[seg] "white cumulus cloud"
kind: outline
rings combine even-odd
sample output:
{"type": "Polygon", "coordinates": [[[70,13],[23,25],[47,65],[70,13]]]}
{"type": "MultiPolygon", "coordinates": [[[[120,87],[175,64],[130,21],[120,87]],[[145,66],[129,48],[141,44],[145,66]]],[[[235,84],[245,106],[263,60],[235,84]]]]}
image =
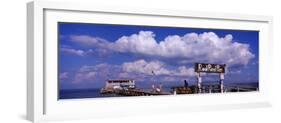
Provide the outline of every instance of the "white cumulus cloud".
{"type": "Polygon", "coordinates": [[[137,53],[150,55],[154,55],[155,52],[158,45],[155,39],[154,40],[155,35],[153,32],[149,31],[141,31],[137,34],[133,34],[130,36],[123,36],[116,41],[113,46],[114,47],[113,50],[121,52],[126,52],[137,53]]]}
{"type": "Polygon", "coordinates": [[[106,40],[102,38],[98,37],[94,37],[86,35],[71,35],[70,37],[69,35],[70,41],[71,41],[78,44],[88,47],[93,47],[106,48],[110,46],[110,43],[106,40]]]}
{"type": "Polygon", "coordinates": [[[94,51],[91,49],[85,50],[75,49],[67,47],[62,47],[60,48],[61,52],[62,53],[70,55],[79,56],[83,56],[81,57],[86,56],[92,54],[94,54],[94,51]]]}
{"type": "Polygon", "coordinates": [[[73,83],[74,82],[75,83],[79,83],[85,81],[90,81],[95,79],[96,77],[96,72],[92,71],[90,72],[86,72],[80,73],[80,72],[76,74],[75,74],[73,83]]]}
{"type": "MultiPolygon", "coordinates": [[[[250,44],[240,43],[233,40],[233,36],[230,34],[220,37],[213,32],[206,32],[198,34],[196,33],[188,33],[182,36],[176,35],[169,35],[161,41],[156,41],[155,37],[156,35],[151,31],[140,31],[139,33],[121,37],[117,40],[113,42],[110,42],[104,39],[85,35],[71,36],[72,41],[83,45],[95,47],[97,51],[101,50],[104,52],[114,51],[112,52],[129,53],[139,55],[152,57],[156,59],[176,59],[175,62],[182,64],[192,63],[197,62],[222,63],[229,65],[227,66],[238,65],[247,65],[251,59],[256,56],[250,51],[250,44]]],[[[71,51],[66,52],[72,52],[78,55],[83,55],[82,51],[71,51]]]]}
{"type": "Polygon", "coordinates": [[[78,50],[70,48],[62,48],[64,47],[60,48],[61,52],[67,54],[71,55],[84,56],[85,55],[85,51],[81,50],[78,50]]]}
{"type": "Polygon", "coordinates": [[[213,32],[206,32],[201,34],[193,33],[187,33],[185,36],[173,35],[168,36],[162,41],[157,42],[154,37],[156,37],[154,33],[150,31],[140,31],[139,34],[134,34],[130,36],[124,36],[118,39],[114,44],[114,50],[121,52],[128,52],[159,57],[170,58],[178,58],[180,62],[184,63],[201,62],[220,63],[224,63],[230,65],[240,64],[245,65],[256,56],[250,52],[250,46],[247,44],[240,43],[233,41],[233,37],[229,34],[224,37],[220,37],[213,32]]]}
{"type": "Polygon", "coordinates": [[[67,79],[68,77],[68,72],[63,72],[59,74],[59,79],[63,80],[61,79],[67,79]]]}
{"type": "Polygon", "coordinates": [[[164,64],[158,61],[156,61],[146,62],[145,60],[141,59],[142,60],[138,60],[133,62],[127,62],[123,63],[122,67],[124,71],[129,72],[135,72],[145,74],[151,75],[152,73],[152,71],[160,75],[165,74],[170,74],[170,70],[169,72],[168,70],[164,68],[164,64]]]}
{"type": "Polygon", "coordinates": [[[139,74],[151,75],[154,73],[157,75],[161,75],[176,76],[193,76],[194,74],[194,69],[192,68],[186,68],[185,66],[181,66],[174,69],[169,68],[163,63],[159,61],[152,61],[148,62],[142,59],[140,60],[139,60],[131,62],[127,62],[123,63],[122,67],[124,71],[129,73],[131,72],[139,74]],[[152,72],[153,70],[153,73],[152,72]]]}
{"type": "Polygon", "coordinates": [[[116,77],[118,72],[117,72],[119,68],[118,67],[118,66],[108,64],[104,63],[100,64],[94,65],[93,66],[89,65],[85,65],[81,67],[80,68],[75,74],[74,76],[73,83],[88,82],[94,83],[95,82],[103,82],[107,79],[111,78],[115,78],[116,77]]]}

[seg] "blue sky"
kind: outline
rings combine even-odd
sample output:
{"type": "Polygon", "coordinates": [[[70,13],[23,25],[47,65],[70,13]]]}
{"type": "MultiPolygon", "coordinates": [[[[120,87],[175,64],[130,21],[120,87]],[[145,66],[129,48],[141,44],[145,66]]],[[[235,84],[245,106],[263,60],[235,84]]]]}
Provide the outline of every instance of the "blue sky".
{"type": "MultiPolygon", "coordinates": [[[[227,64],[228,71],[225,77],[225,83],[235,83],[258,82],[258,31],[228,30],[204,29],[164,27],[143,26],[117,25],[70,23],[59,23],[58,27],[59,31],[59,36],[58,40],[59,48],[59,83],[61,89],[99,88],[104,86],[105,79],[135,79],[137,82],[137,86],[144,87],[150,87],[151,84],[175,85],[182,84],[182,80],[187,80],[191,83],[196,83],[193,66],[195,62],[227,64]],[[156,74],[152,75],[152,70],[156,74]]],[[[218,75],[209,74],[203,76],[203,81],[218,81],[218,75]]]]}

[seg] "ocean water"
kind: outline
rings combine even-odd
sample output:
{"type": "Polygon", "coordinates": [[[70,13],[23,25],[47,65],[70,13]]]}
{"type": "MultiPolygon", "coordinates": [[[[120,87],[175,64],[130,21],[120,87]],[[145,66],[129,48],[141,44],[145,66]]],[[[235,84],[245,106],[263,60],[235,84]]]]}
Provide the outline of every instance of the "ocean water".
{"type": "MultiPolygon", "coordinates": [[[[72,89],[64,90],[60,90],[59,93],[59,99],[73,99],[90,98],[96,98],[113,97],[121,97],[121,96],[113,94],[100,94],[100,90],[99,88],[96,88],[92,89],[76,89],[70,90],[72,89]]],[[[224,87],[230,89],[228,88],[242,87],[257,88],[259,87],[258,83],[231,83],[229,84],[225,84],[224,87]]],[[[171,88],[174,86],[163,86],[163,90],[169,92],[173,90],[171,88]]],[[[151,88],[149,87],[137,87],[144,90],[148,90],[151,88]]]]}
{"type": "Polygon", "coordinates": [[[113,95],[104,95],[100,94],[100,89],[75,89],[71,90],[73,89],[69,89],[67,90],[60,90],[59,95],[59,99],[70,99],[85,98],[93,98],[102,97],[106,97],[115,96],[113,95]]]}
{"type": "MultiPolygon", "coordinates": [[[[75,89],[73,90],[60,90],[59,97],[59,99],[72,99],[89,98],[96,98],[113,97],[123,97],[115,94],[100,94],[100,89],[75,89]]],[[[169,88],[162,88],[166,91],[171,91],[171,89],[169,88]]],[[[146,89],[144,88],[143,90],[150,90],[146,88],[146,89]]]]}

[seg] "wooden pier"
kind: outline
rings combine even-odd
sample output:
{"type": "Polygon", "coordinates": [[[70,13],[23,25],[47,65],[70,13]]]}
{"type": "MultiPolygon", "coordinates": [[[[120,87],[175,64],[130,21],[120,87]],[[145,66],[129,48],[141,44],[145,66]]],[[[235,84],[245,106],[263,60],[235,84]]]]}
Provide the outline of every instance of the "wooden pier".
{"type": "Polygon", "coordinates": [[[115,94],[123,96],[147,96],[162,95],[171,95],[171,93],[169,92],[164,92],[160,91],[162,92],[151,91],[147,91],[139,89],[118,89],[116,90],[104,90],[100,92],[103,94],[115,94]]]}
{"type": "MultiPolygon", "coordinates": [[[[165,91],[159,91],[161,92],[151,90],[135,89],[137,88],[131,89],[111,89],[109,88],[105,89],[101,89],[100,93],[103,94],[112,94],[118,96],[148,96],[165,95],[169,95],[188,94],[194,94],[199,93],[198,88],[197,86],[187,86],[189,87],[181,86],[177,86],[179,87],[174,87],[170,88],[174,91],[169,92],[165,91]]],[[[231,87],[229,88],[225,88],[224,92],[243,92],[254,91],[258,91],[258,89],[257,88],[235,87],[231,87]]],[[[220,85],[213,86],[215,85],[204,86],[201,93],[220,93],[221,91],[219,87],[218,86],[220,85]]]]}

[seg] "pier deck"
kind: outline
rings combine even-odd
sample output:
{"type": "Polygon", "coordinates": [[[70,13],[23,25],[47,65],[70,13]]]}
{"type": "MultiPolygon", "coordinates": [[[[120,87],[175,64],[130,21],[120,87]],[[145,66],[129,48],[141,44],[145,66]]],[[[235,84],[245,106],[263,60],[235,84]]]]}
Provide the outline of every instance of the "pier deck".
{"type": "Polygon", "coordinates": [[[139,89],[130,89],[126,90],[122,89],[120,90],[104,90],[100,93],[106,94],[110,93],[119,95],[124,96],[146,96],[161,95],[171,95],[171,93],[169,92],[163,92],[147,91],[139,89]]]}

